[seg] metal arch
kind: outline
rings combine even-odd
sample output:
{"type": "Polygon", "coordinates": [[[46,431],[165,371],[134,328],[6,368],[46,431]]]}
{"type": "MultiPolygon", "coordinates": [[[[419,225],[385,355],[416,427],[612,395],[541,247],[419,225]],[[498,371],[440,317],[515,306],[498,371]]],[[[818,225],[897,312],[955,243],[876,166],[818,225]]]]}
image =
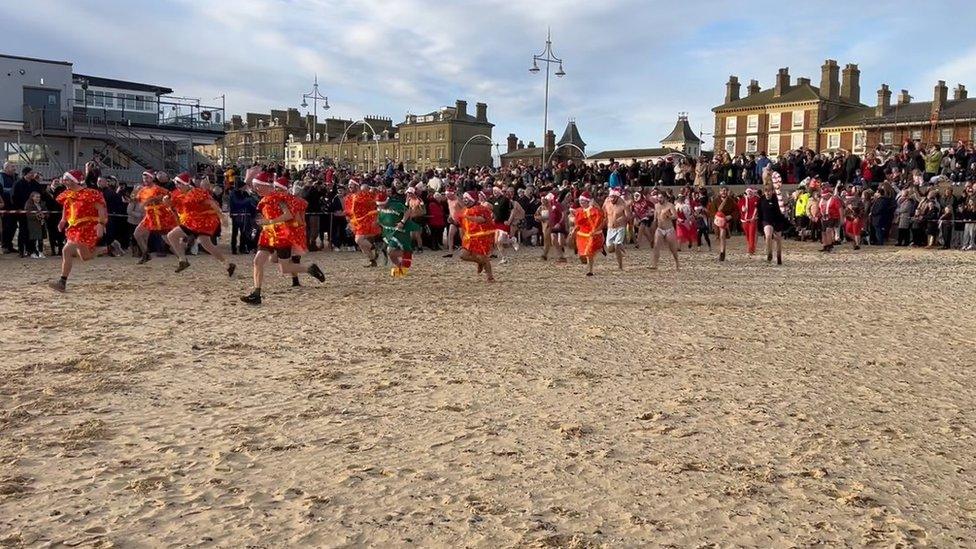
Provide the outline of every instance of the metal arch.
{"type": "Polygon", "coordinates": [[[587,156],[583,150],[578,146],[572,143],[566,143],[556,146],[552,152],[547,160],[546,165],[550,165],[552,158],[558,150],[564,147],[569,146],[574,148],[579,151],[582,155],[585,162],[587,160],[587,156]]]}
{"type": "MultiPolygon", "coordinates": [[[[344,128],[338,147],[338,152],[340,163],[342,160],[341,151],[342,144],[344,143],[348,130],[356,124],[362,124],[369,128],[375,137],[377,134],[374,127],[363,119],[360,119],[352,122],[344,128]]],[[[378,163],[380,151],[378,140],[374,139],[374,143],[376,147],[376,158],[378,163]]]]}
{"type": "Polygon", "coordinates": [[[458,157],[458,161],[457,164],[458,168],[463,167],[462,162],[464,152],[466,148],[470,142],[477,138],[484,138],[488,140],[489,148],[491,145],[495,145],[497,151],[498,145],[492,141],[491,137],[483,134],[477,134],[468,139],[464,145],[463,145],[458,157]]]}

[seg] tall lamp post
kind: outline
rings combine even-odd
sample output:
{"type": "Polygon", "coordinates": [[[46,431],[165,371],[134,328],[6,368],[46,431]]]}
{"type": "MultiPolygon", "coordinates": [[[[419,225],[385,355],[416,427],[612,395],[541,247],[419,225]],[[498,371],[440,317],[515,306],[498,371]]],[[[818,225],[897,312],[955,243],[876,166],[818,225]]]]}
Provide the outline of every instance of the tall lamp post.
{"type": "Polygon", "coordinates": [[[317,134],[318,100],[324,100],[323,110],[328,110],[330,107],[328,103],[328,98],[320,93],[316,74],[314,78],[314,83],[311,92],[303,94],[303,101],[301,105],[302,109],[308,107],[307,99],[313,99],[313,126],[312,135],[313,151],[315,151],[315,144],[317,140],[317,134]]]}
{"type": "Polygon", "coordinates": [[[548,110],[549,90],[550,70],[551,64],[558,63],[558,69],[555,73],[556,77],[561,77],[565,75],[562,65],[563,60],[555,56],[552,49],[551,34],[551,29],[547,29],[547,35],[546,46],[542,53],[533,56],[533,64],[529,71],[534,74],[540,72],[538,62],[543,62],[546,66],[545,97],[544,110],[543,152],[541,159],[543,167],[546,161],[546,152],[547,146],[546,139],[548,132],[548,110]]]}

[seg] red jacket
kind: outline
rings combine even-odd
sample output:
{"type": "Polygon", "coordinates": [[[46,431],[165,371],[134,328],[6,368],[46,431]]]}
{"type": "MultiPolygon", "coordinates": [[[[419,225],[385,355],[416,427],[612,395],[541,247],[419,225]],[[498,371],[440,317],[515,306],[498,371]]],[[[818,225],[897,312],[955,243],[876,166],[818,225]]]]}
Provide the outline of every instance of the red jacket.
{"type": "Polygon", "coordinates": [[[741,196],[738,203],[740,214],[740,219],[743,221],[755,221],[757,218],[759,200],[758,196],[741,196]]]}

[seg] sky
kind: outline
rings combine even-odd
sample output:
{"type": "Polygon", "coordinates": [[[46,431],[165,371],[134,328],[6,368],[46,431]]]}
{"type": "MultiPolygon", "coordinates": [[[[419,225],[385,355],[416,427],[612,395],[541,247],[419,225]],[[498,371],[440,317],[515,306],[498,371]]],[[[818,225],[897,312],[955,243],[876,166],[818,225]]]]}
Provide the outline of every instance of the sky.
{"type": "Polygon", "coordinates": [[[569,119],[575,119],[590,154],[603,150],[654,147],[672,130],[678,113],[685,111],[710,148],[714,118],[710,109],[723,102],[728,75],[737,75],[744,87],[755,77],[764,89],[772,86],[778,67],[789,67],[791,77],[806,76],[819,86],[821,65],[826,58],[860,65],[862,102],[873,106],[880,83],[888,83],[894,93],[907,88],[917,101],[931,100],[936,82],[944,79],[951,89],[961,82],[976,96],[976,11],[969,0],[865,2],[860,0],[803,2],[774,1],[568,0],[87,0],[36,0],[0,3],[0,21],[4,29],[0,53],[74,62],[75,72],[170,87],[179,95],[219,105],[218,95],[225,94],[228,115],[299,106],[315,75],[332,108],[325,115],[351,119],[380,114],[401,122],[407,113],[423,114],[465,99],[472,113],[476,102],[486,102],[495,140],[503,146],[508,133],[542,144],[545,73],[531,74],[532,56],[544,50],[547,28],[551,28],[553,51],[564,60],[565,77],[550,80],[549,123],[559,138],[569,119]]]}

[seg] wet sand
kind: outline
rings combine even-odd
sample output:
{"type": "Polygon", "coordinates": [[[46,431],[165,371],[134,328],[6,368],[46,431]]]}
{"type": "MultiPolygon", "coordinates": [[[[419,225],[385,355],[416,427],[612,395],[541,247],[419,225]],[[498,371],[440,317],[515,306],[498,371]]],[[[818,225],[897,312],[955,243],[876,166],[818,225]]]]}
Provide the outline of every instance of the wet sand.
{"type": "Polygon", "coordinates": [[[478,282],[472,268],[430,253],[419,255],[408,278],[392,280],[385,269],[367,270],[353,253],[314,254],[329,280],[292,290],[284,277],[270,276],[260,309],[237,302],[250,285],[247,265],[229,282],[211,258],[196,257],[190,270],[176,276],[172,257],[137,267],[132,259],[101,259],[79,267],[66,295],[54,295],[45,285],[57,272],[56,260],[0,259],[0,546],[237,547],[325,546],[630,547],[973,546],[976,529],[976,377],[974,373],[976,254],[889,248],[823,255],[790,242],[783,268],[743,255],[739,238],[724,265],[712,254],[683,252],[681,274],[663,257],[661,272],[650,272],[648,250],[628,250],[628,271],[618,274],[611,258],[598,258],[597,276],[587,280],[579,264],[542,263],[531,248],[497,270],[498,284],[478,282]]]}

